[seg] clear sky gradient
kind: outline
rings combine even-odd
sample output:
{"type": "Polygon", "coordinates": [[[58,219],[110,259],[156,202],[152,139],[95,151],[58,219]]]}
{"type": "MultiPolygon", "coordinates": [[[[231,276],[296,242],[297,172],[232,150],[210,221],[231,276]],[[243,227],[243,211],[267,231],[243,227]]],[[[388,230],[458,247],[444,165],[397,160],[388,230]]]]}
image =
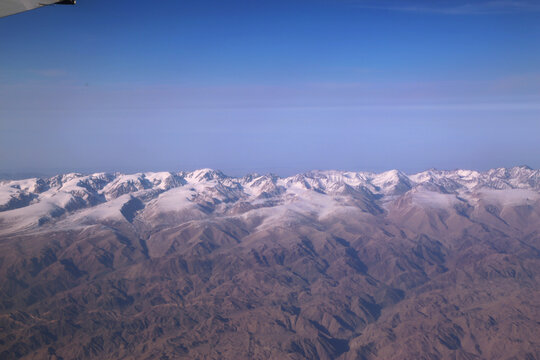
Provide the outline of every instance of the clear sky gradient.
{"type": "Polygon", "coordinates": [[[470,168],[479,169],[526,164],[540,168],[540,1],[481,1],[255,0],[175,1],[79,0],[76,6],[54,6],[0,19],[0,172],[135,171],[184,170],[207,167],[220,169],[233,176],[253,172],[288,174],[314,169],[331,169],[380,171],[396,168],[411,172],[432,168],[470,168]]]}

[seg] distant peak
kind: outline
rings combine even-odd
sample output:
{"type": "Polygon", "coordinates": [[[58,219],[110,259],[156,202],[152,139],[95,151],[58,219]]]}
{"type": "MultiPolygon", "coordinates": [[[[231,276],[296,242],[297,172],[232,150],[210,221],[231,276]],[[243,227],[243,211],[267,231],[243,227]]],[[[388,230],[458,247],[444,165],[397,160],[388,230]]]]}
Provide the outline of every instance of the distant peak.
{"type": "Polygon", "coordinates": [[[190,178],[198,181],[207,180],[213,180],[226,178],[227,176],[222,172],[221,171],[208,168],[205,168],[197,170],[191,172],[187,174],[186,178],[190,178]]]}

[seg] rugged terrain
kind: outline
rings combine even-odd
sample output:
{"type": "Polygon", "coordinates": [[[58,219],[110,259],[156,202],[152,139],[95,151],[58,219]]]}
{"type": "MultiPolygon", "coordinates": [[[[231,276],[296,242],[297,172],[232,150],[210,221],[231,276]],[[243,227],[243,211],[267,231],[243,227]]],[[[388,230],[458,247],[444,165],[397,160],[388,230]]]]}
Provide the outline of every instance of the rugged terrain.
{"type": "Polygon", "coordinates": [[[481,172],[432,170],[409,176],[396,170],[383,173],[320,171],[284,178],[270,175],[233,178],[212,170],[172,173],[61,175],[48,179],[13,180],[0,182],[0,359],[472,359],[540,359],[540,171],[522,167],[481,172]]]}

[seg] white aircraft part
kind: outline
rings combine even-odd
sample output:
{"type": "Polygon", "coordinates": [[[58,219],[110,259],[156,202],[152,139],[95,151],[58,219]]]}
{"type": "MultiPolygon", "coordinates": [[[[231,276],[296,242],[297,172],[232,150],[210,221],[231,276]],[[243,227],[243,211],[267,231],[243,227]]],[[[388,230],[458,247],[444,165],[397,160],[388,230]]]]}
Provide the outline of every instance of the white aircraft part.
{"type": "Polygon", "coordinates": [[[0,17],[3,17],[26,11],[34,9],[40,7],[54,4],[60,2],[59,0],[0,0],[0,17]]]}

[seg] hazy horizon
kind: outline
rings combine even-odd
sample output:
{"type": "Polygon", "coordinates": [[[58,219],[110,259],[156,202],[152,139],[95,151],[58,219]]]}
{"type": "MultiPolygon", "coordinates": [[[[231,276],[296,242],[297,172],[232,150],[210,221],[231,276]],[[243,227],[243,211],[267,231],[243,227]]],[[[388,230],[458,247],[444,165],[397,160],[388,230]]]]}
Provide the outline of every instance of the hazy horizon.
{"type": "MultiPolygon", "coordinates": [[[[74,173],[78,173],[86,176],[98,173],[117,173],[124,174],[168,172],[172,173],[189,172],[200,170],[209,169],[210,168],[191,168],[189,169],[148,169],[128,171],[91,169],[85,171],[53,169],[46,171],[0,171],[0,180],[19,180],[33,178],[50,178],[59,175],[74,173]]],[[[497,168],[476,169],[474,168],[429,168],[411,171],[408,171],[397,168],[380,170],[358,169],[310,169],[294,172],[285,170],[238,172],[234,170],[230,171],[226,171],[218,168],[214,168],[210,170],[219,171],[229,177],[237,178],[249,175],[257,174],[262,175],[276,175],[281,178],[284,178],[300,174],[314,172],[326,172],[330,171],[343,172],[369,172],[377,174],[395,170],[400,171],[408,175],[414,175],[422,172],[431,170],[442,171],[455,171],[460,170],[486,172],[497,168]]],[[[534,168],[526,164],[516,164],[516,165],[505,167],[498,167],[507,169],[519,167],[525,167],[535,171],[540,169],[534,168]]]]}
{"type": "Polygon", "coordinates": [[[476,1],[429,2],[425,1],[291,1],[171,2],[157,8],[145,3],[121,1],[81,1],[74,7],[53,6],[1,19],[0,29],[5,35],[0,50],[0,172],[51,173],[74,171],[119,171],[126,172],[212,168],[235,174],[254,172],[288,174],[315,169],[365,170],[378,172],[396,168],[410,173],[432,168],[448,169],[465,168],[482,170],[524,164],[540,168],[540,7],[534,2],[476,1]]]}

